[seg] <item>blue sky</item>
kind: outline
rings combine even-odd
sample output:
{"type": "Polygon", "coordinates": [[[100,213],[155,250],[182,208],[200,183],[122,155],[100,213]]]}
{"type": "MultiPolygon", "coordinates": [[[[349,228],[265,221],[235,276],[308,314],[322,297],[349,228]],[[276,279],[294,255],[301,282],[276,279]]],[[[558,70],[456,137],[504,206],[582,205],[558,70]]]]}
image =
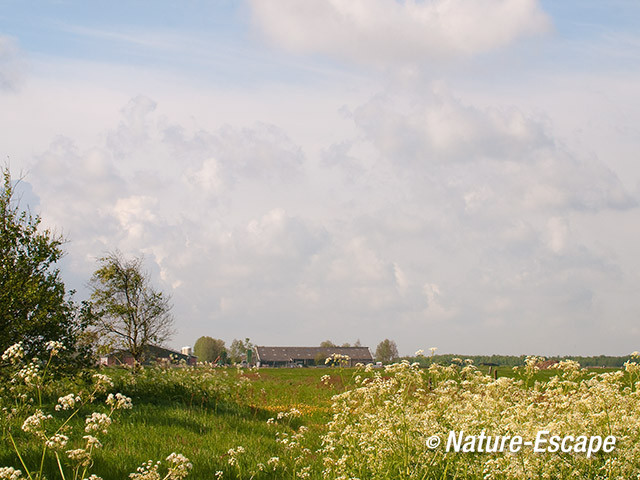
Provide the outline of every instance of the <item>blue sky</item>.
{"type": "Polygon", "coordinates": [[[403,354],[437,345],[441,352],[537,354],[624,354],[638,349],[639,220],[640,174],[637,159],[640,143],[640,7],[634,2],[504,0],[397,2],[390,0],[251,0],[208,2],[40,2],[36,8],[23,2],[2,2],[0,17],[0,129],[13,172],[26,172],[24,198],[38,207],[46,224],[69,237],[62,273],[81,299],[97,257],[114,248],[133,255],[143,254],[155,282],[173,297],[177,331],[172,346],[189,345],[203,334],[230,340],[250,336],[256,343],[314,345],[326,339],[341,343],[358,339],[372,347],[386,337],[395,339],[403,354]]]}

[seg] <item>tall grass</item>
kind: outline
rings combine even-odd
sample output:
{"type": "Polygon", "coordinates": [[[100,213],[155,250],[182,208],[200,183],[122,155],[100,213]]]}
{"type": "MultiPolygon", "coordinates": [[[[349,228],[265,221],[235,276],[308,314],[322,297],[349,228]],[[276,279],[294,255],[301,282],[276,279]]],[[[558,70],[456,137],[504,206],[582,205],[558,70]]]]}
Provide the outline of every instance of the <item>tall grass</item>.
{"type": "MultiPolygon", "coordinates": [[[[92,474],[105,480],[138,479],[158,480],[170,475],[201,479],[325,479],[468,478],[472,479],[569,478],[633,478],[640,473],[640,401],[639,386],[640,366],[628,361],[625,371],[595,373],[580,369],[576,363],[565,362],[560,370],[539,370],[539,359],[529,358],[524,367],[499,371],[498,379],[458,359],[448,366],[433,365],[427,369],[404,362],[381,370],[336,368],[247,370],[205,367],[191,368],[146,367],[137,371],[114,367],[100,372],[109,378],[110,391],[119,393],[110,406],[106,389],[90,393],[97,381],[93,371],[73,378],[42,379],[42,370],[26,382],[28,362],[23,362],[13,384],[0,386],[0,406],[4,409],[0,464],[25,470],[24,466],[37,465],[31,478],[60,478],[75,469],[67,450],[88,448],[82,437],[91,413],[103,413],[113,419],[107,434],[95,433],[103,447],[91,450],[89,466],[75,477],[82,480],[92,474]],[[614,452],[587,458],[581,454],[476,454],[428,449],[425,441],[434,434],[444,438],[450,429],[473,433],[534,435],[535,430],[547,428],[558,433],[613,434],[620,440],[614,452]],[[53,418],[43,431],[49,440],[68,415],[75,412],[67,424],[71,433],[64,449],[42,448],[43,438],[21,428],[37,407],[53,418]],[[71,392],[84,399],[68,410],[55,410],[71,392]],[[117,398],[130,398],[133,409],[111,410],[117,398]],[[155,459],[165,459],[156,472],[155,459]],[[171,456],[178,451],[185,457],[171,456]]],[[[0,478],[11,478],[7,470],[0,478]]]]}

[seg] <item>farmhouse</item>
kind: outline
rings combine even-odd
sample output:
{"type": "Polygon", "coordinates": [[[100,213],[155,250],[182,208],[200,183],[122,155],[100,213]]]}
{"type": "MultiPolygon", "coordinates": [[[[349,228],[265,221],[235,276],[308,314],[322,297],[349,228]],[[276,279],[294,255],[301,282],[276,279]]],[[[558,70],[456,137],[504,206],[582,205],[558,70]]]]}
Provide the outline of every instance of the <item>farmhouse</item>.
{"type": "Polygon", "coordinates": [[[263,346],[255,346],[255,360],[257,366],[265,366],[276,367],[324,365],[325,359],[334,354],[345,355],[349,357],[349,366],[354,366],[358,363],[368,364],[373,362],[373,358],[368,347],[285,347],[263,346]]]}
{"type": "MultiPolygon", "coordinates": [[[[183,353],[163,347],[154,345],[150,345],[146,347],[143,364],[150,364],[156,362],[160,362],[179,363],[183,361],[188,365],[196,365],[197,361],[197,357],[188,353],[183,353]]],[[[105,366],[124,365],[132,366],[134,363],[133,355],[127,350],[116,350],[100,358],[100,364],[105,366]]]]}

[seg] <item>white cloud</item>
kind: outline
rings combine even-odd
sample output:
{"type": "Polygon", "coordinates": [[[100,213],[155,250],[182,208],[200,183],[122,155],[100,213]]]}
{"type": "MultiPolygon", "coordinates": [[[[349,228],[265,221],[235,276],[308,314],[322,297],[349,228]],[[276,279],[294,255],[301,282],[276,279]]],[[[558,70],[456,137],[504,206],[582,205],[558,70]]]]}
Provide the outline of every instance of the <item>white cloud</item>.
{"type": "MultiPolygon", "coordinates": [[[[555,139],[546,121],[514,107],[504,109],[475,107],[436,89],[411,102],[393,95],[379,95],[354,110],[353,119],[363,135],[358,139],[353,139],[340,154],[349,159],[358,142],[373,146],[379,159],[378,164],[392,165],[396,175],[411,174],[421,182],[414,187],[423,189],[425,180],[432,183],[431,189],[447,194],[453,192],[460,195],[459,201],[468,214],[484,215],[486,211],[499,209],[509,204],[528,211],[626,209],[636,206],[638,202],[623,186],[616,174],[596,158],[582,158],[571,152],[555,139]]],[[[346,167],[357,162],[357,158],[352,158],[346,167]]]]}
{"type": "Polygon", "coordinates": [[[422,287],[427,300],[427,307],[424,312],[426,317],[431,320],[441,321],[453,317],[457,313],[454,309],[446,307],[442,305],[442,296],[439,285],[432,283],[427,283],[422,287]]]}
{"type": "Polygon", "coordinates": [[[13,91],[17,90],[23,83],[25,78],[25,72],[26,68],[24,59],[16,41],[9,37],[0,35],[0,91],[4,90],[13,91]]]}
{"type": "Polygon", "coordinates": [[[488,51],[505,46],[522,36],[547,32],[551,22],[536,0],[429,0],[425,1],[407,0],[311,0],[303,2],[296,0],[250,0],[254,22],[277,44],[291,51],[303,53],[322,53],[367,63],[380,64],[412,63],[455,56],[466,56],[488,51]]]}
{"type": "MultiPolygon", "coordinates": [[[[51,129],[68,132],[31,160],[29,176],[47,224],[63,228],[70,241],[68,258],[81,287],[95,266],[94,258],[114,247],[131,254],[143,252],[156,281],[174,297],[179,333],[175,344],[189,344],[202,333],[229,339],[246,335],[262,343],[314,343],[329,337],[341,342],[358,338],[372,346],[382,338],[394,338],[405,352],[436,343],[444,351],[567,353],[562,339],[577,338],[575,350],[603,351],[594,342],[604,312],[620,313],[619,332],[631,323],[638,305],[632,294],[622,298],[637,283],[634,227],[639,219],[634,197],[602,158],[566,147],[549,117],[517,102],[484,102],[424,85],[412,93],[395,84],[367,101],[361,90],[348,99],[311,88],[298,90],[293,99],[284,87],[247,94],[235,90],[228,98],[186,88],[179,95],[139,96],[128,101],[98,94],[95,105],[89,90],[83,91],[81,106],[63,95],[56,105],[70,104],[73,114],[60,114],[60,126],[33,133],[36,152],[51,129]],[[540,326],[560,331],[555,340],[537,336],[540,326]],[[85,134],[84,123],[93,123],[91,135],[85,134]]],[[[610,339],[608,351],[631,342],[624,333],[610,339]]],[[[32,98],[15,112],[37,111],[38,102],[32,98]]],[[[67,111],[52,104],[46,114],[67,111]]],[[[28,131],[29,119],[25,113],[21,129],[28,131]]]]}

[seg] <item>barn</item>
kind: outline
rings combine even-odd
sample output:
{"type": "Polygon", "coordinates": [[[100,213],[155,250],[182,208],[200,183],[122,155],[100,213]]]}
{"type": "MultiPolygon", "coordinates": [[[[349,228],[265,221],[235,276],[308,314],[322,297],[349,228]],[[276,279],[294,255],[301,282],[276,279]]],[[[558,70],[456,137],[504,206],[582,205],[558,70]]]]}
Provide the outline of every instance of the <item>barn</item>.
{"type": "Polygon", "coordinates": [[[344,355],[349,357],[348,366],[354,366],[359,363],[366,364],[373,363],[374,360],[368,347],[288,347],[266,346],[257,346],[254,348],[255,354],[255,361],[257,366],[266,367],[283,367],[302,366],[325,365],[325,359],[335,354],[344,355]]]}
{"type": "MultiPolygon", "coordinates": [[[[163,362],[177,364],[183,361],[188,365],[196,365],[197,361],[197,357],[190,354],[185,354],[174,350],[159,346],[153,345],[146,346],[143,364],[150,364],[158,362],[163,362]]],[[[124,365],[132,366],[135,363],[133,357],[129,351],[125,350],[116,350],[100,358],[100,364],[105,366],[124,365]]]]}

